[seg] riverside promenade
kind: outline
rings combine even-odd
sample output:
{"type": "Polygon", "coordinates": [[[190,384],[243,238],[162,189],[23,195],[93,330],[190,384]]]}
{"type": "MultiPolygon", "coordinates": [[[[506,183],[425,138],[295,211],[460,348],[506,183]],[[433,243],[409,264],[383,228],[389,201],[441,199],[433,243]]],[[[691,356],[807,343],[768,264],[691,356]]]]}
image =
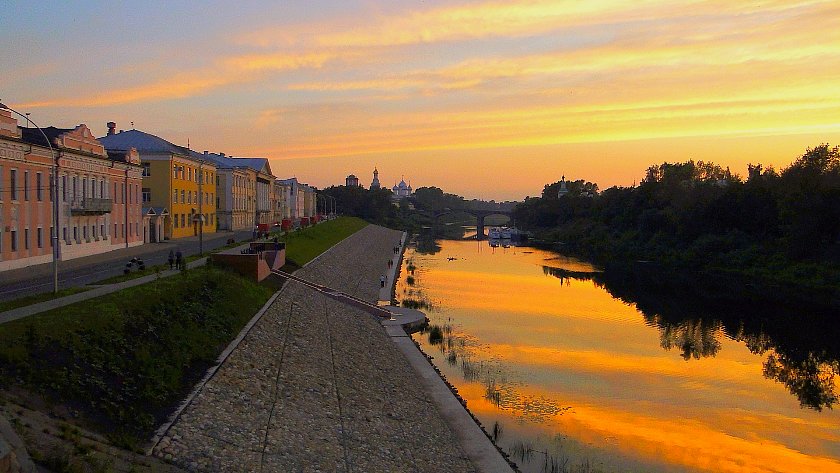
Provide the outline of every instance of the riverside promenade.
{"type": "MultiPolygon", "coordinates": [[[[476,472],[450,429],[417,378],[417,374],[380,325],[370,314],[343,304],[301,284],[290,280],[269,308],[156,444],[152,453],[190,471],[311,472],[476,472]]],[[[298,277],[329,286],[375,304],[380,293],[379,278],[402,233],[371,225],[349,237],[296,273],[298,277]]]]}

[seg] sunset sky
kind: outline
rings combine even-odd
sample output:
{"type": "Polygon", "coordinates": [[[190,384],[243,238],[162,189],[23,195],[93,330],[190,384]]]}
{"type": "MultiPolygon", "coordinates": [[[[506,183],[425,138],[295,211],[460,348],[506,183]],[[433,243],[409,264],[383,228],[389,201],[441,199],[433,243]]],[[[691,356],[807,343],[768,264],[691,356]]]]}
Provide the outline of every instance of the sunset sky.
{"type": "Polygon", "coordinates": [[[343,183],[344,176],[355,172],[366,186],[376,165],[384,185],[391,186],[403,176],[415,187],[434,185],[465,196],[502,200],[538,195],[545,184],[565,177],[595,181],[603,188],[637,183],[648,165],[663,161],[712,160],[743,175],[749,162],[785,166],[812,145],[840,142],[840,1],[740,1],[736,0],[440,1],[172,1],[40,2],[9,0],[0,3],[0,71],[0,100],[43,125],[71,127],[84,122],[98,135],[105,134],[107,121],[115,121],[120,129],[136,128],[192,148],[241,156],[268,156],[278,177],[293,176],[320,187],[343,183]]]}

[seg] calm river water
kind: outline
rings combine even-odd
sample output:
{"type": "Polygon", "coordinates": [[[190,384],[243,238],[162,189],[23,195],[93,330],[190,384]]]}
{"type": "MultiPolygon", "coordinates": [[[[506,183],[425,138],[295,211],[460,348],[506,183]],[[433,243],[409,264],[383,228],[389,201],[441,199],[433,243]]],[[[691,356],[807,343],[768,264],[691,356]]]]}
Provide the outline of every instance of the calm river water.
{"type": "Polygon", "coordinates": [[[837,402],[839,364],[825,349],[780,342],[778,334],[797,330],[766,330],[767,320],[751,324],[729,314],[717,315],[699,310],[695,301],[652,299],[613,282],[586,262],[531,248],[491,248],[487,242],[441,240],[424,254],[411,247],[407,249],[396,298],[429,301],[434,308],[427,311],[432,325],[441,327],[442,338],[432,331],[414,335],[489,431],[498,426],[498,442],[526,472],[551,471],[594,471],[825,472],[840,471],[840,413],[830,408],[837,402]]]}

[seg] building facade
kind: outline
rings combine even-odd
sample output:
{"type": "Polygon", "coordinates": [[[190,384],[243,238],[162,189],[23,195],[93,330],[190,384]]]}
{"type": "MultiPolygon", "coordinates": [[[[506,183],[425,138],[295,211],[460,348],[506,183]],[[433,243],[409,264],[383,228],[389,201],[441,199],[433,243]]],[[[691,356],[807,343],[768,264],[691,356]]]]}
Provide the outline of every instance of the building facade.
{"type": "Polygon", "coordinates": [[[163,234],[165,239],[179,238],[198,235],[200,231],[206,233],[215,233],[217,226],[216,197],[216,165],[210,161],[201,159],[199,154],[180,146],[175,145],[157,136],[137,130],[115,132],[115,125],[112,121],[109,125],[108,135],[99,139],[109,151],[118,152],[131,148],[139,150],[143,173],[143,203],[145,207],[157,208],[167,214],[163,220],[164,229],[163,234]]]}
{"type": "Polygon", "coordinates": [[[53,250],[60,261],[106,252],[119,248],[143,244],[141,189],[142,170],[137,152],[128,148],[122,156],[109,156],[104,147],[84,124],[71,129],[49,127],[42,129],[20,127],[9,111],[0,109],[0,271],[53,261],[53,250]],[[57,168],[58,232],[54,229],[53,173],[57,168]]]}
{"type": "Polygon", "coordinates": [[[273,187],[274,189],[274,218],[276,223],[281,223],[285,220],[291,219],[290,203],[291,199],[291,187],[275,179],[273,187]]]}
{"type": "Polygon", "coordinates": [[[278,221],[275,217],[275,208],[273,187],[275,179],[267,158],[232,158],[234,162],[241,166],[245,166],[254,172],[255,196],[255,204],[254,208],[255,216],[252,223],[266,228],[271,226],[278,221]]]}

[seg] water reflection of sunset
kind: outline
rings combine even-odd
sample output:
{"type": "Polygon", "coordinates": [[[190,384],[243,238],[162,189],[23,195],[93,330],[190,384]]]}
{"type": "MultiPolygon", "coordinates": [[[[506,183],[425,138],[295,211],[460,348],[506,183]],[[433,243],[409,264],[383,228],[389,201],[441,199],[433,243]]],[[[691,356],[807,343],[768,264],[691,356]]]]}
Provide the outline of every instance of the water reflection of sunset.
{"type": "MultiPolygon", "coordinates": [[[[444,242],[439,255],[414,255],[417,282],[414,287],[436,303],[440,311],[431,314],[432,323],[451,323],[455,334],[468,334],[469,343],[451,364],[438,364],[486,426],[497,420],[508,429],[509,437],[539,438],[547,446],[561,434],[566,454],[591,460],[606,471],[840,471],[840,416],[833,411],[821,412],[800,408],[796,398],[782,385],[762,376],[765,361],[772,351],[756,356],[741,342],[728,339],[719,323],[709,319],[672,327],[649,315],[648,320],[632,306],[615,299],[591,281],[564,280],[542,273],[548,252],[489,252],[472,242],[444,242]],[[460,367],[463,359],[493,363],[486,377],[467,382],[460,367]],[[487,397],[491,381],[499,398],[487,397]]],[[[440,348],[423,343],[425,350],[439,358],[440,348]]]]}

